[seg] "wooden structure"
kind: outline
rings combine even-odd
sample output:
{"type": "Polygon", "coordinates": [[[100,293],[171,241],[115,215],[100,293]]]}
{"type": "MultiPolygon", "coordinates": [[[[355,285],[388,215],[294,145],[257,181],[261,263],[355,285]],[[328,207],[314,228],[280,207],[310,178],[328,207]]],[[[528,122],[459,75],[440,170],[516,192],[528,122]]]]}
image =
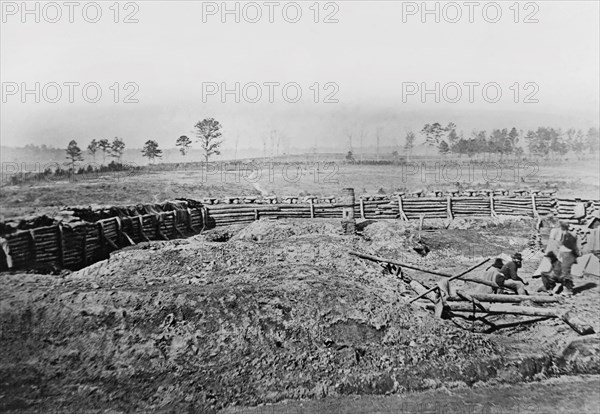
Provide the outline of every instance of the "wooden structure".
{"type": "Polygon", "coordinates": [[[538,218],[552,213],[559,218],[575,223],[593,216],[600,210],[600,200],[590,200],[555,198],[552,194],[529,194],[524,190],[519,190],[521,195],[497,195],[492,192],[482,195],[473,190],[468,193],[472,196],[445,194],[437,197],[418,191],[412,197],[401,193],[355,198],[353,189],[347,189],[341,197],[330,196],[321,198],[292,196],[284,197],[269,196],[264,198],[246,196],[219,198],[209,197],[199,201],[187,199],[169,201],[159,204],[99,208],[67,208],[62,212],[73,221],[35,218],[25,224],[0,223],[0,236],[4,258],[0,263],[3,269],[23,269],[51,267],[77,269],[106,258],[110,252],[139,242],[185,237],[216,226],[249,223],[259,219],[309,218],[330,218],[343,219],[345,213],[348,217],[363,219],[413,220],[434,218],[451,219],[466,217],[494,217],[500,215],[521,216],[538,218]],[[586,218],[576,217],[583,210],[586,218]]]}

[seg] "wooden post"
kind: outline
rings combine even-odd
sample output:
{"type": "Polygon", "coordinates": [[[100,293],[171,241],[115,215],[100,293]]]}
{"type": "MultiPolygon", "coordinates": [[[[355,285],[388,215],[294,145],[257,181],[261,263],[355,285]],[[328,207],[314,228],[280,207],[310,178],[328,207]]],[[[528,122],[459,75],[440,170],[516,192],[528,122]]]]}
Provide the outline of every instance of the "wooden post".
{"type": "Polygon", "coordinates": [[[497,215],[495,211],[494,204],[493,192],[492,191],[489,195],[490,203],[491,217],[497,217],[497,215]]]}
{"type": "Polygon", "coordinates": [[[342,191],[341,203],[342,209],[342,227],[344,234],[350,235],[356,233],[356,223],[354,215],[355,195],[353,188],[344,188],[342,191]]]}
{"type": "Polygon", "coordinates": [[[534,193],[532,191],[531,196],[531,198],[533,215],[535,218],[539,218],[539,214],[537,210],[536,202],[536,198],[534,193]]]}
{"type": "Polygon", "coordinates": [[[60,222],[57,226],[58,234],[58,241],[59,253],[58,251],[59,257],[59,263],[61,267],[64,267],[64,235],[62,225],[60,222]]]}
{"type": "Polygon", "coordinates": [[[32,254],[32,262],[37,265],[37,248],[35,238],[35,234],[33,230],[31,230],[33,229],[29,230],[29,239],[30,247],[32,254]]]}
{"type": "Polygon", "coordinates": [[[97,221],[97,225],[99,236],[100,245],[103,252],[107,257],[108,255],[108,251],[106,247],[106,239],[104,235],[104,229],[102,221],[97,221]]]}
{"type": "Polygon", "coordinates": [[[408,219],[403,209],[402,196],[403,195],[398,195],[399,214],[400,214],[401,219],[405,221],[408,221],[408,219]]]}
{"type": "Polygon", "coordinates": [[[185,237],[181,231],[177,228],[177,211],[173,210],[172,212],[173,220],[173,226],[172,224],[173,229],[172,229],[174,234],[179,234],[183,237],[185,237]]]}
{"type": "Polygon", "coordinates": [[[365,217],[364,204],[364,199],[362,198],[361,197],[359,201],[360,205],[360,209],[361,217],[364,221],[365,217]]]}
{"type": "Polygon", "coordinates": [[[141,215],[137,215],[138,219],[140,228],[140,235],[143,241],[144,240],[148,242],[150,240],[147,236],[143,228],[143,216],[141,215]]]}
{"type": "Polygon", "coordinates": [[[122,241],[123,236],[122,233],[122,223],[120,217],[117,216],[113,219],[115,219],[117,232],[117,243],[118,245],[122,245],[123,244],[122,241]]]}
{"type": "Polygon", "coordinates": [[[192,212],[190,208],[188,206],[187,209],[187,226],[190,231],[194,231],[194,229],[192,223],[192,212]]]}
{"type": "Polygon", "coordinates": [[[203,223],[203,227],[202,230],[206,229],[208,226],[208,209],[204,206],[202,206],[201,210],[203,223]]]}
{"type": "Polygon", "coordinates": [[[450,195],[448,195],[447,198],[447,217],[453,220],[452,205],[452,199],[450,195]]]}

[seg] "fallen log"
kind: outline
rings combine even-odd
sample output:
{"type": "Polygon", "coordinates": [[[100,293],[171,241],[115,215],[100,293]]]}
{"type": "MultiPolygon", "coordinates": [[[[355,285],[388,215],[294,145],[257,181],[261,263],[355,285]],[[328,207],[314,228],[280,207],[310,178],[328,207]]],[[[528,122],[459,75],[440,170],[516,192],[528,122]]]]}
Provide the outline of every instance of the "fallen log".
{"type": "MultiPolygon", "coordinates": [[[[558,317],[556,310],[548,308],[542,308],[522,306],[517,306],[502,304],[482,304],[483,308],[475,310],[476,313],[503,314],[508,314],[553,317],[558,317]]],[[[466,312],[473,313],[473,306],[469,303],[448,303],[447,306],[451,311],[466,312]]],[[[430,305],[426,305],[428,309],[434,309],[430,305]]]]}
{"type": "MultiPolygon", "coordinates": [[[[456,295],[466,294],[475,299],[484,302],[514,303],[519,303],[525,301],[530,301],[536,303],[558,303],[562,301],[559,297],[547,296],[537,295],[539,296],[521,295],[498,294],[472,293],[458,290],[456,295]]],[[[452,296],[447,299],[449,301],[459,301],[464,300],[459,297],[452,296]]]]}
{"type": "MultiPolygon", "coordinates": [[[[545,308],[509,305],[503,304],[482,304],[483,309],[474,310],[472,305],[467,303],[447,303],[447,307],[450,311],[473,313],[504,314],[521,315],[545,317],[558,318],[562,320],[570,326],[575,331],[581,335],[585,335],[594,333],[594,329],[588,324],[576,315],[570,311],[564,312],[550,308],[545,308]]],[[[430,310],[435,310],[435,305],[427,303],[426,308],[430,310]]]]}

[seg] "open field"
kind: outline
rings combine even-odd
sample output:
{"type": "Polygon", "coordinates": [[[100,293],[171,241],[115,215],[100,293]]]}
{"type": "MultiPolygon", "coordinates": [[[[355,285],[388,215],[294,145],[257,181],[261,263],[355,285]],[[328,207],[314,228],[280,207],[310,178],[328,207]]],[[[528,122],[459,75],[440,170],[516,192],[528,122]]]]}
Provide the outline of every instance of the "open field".
{"type": "Polygon", "coordinates": [[[354,187],[357,195],[424,189],[432,190],[437,189],[500,188],[510,189],[521,188],[543,189],[556,188],[560,196],[571,196],[596,199],[600,198],[600,174],[598,162],[594,160],[580,161],[576,164],[557,161],[546,161],[537,163],[525,163],[520,165],[487,163],[481,164],[470,164],[465,160],[456,160],[457,164],[442,160],[430,160],[406,165],[383,165],[379,166],[340,164],[317,162],[263,164],[259,170],[259,164],[251,164],[245,169],[236,169],[227,164],[215,164],[208,169],[193,169],[182,164],[177,170],[160,171],[160,166],[130,173],[123,172],[100,175],[77,176],[72,180],[41,179],[26,185],[0,187],[0,202],[4,218],[36,214],[53,214],[63,206],[104,204],[102,205],[119,205],[160,202],[178,197],[195,199],[233,195],[266,194],[287,195],[337,195],[342,187],[354,187]]]}

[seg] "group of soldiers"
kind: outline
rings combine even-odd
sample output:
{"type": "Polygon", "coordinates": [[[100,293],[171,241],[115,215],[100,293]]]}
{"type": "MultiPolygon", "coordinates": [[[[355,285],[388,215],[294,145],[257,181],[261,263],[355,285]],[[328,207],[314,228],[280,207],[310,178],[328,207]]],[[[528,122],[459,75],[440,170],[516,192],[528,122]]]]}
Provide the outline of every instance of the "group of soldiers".
{"type": "MultiPolygon", "coordinates": [[[[550,261],[550,269],[540,272],[542,284],[536,291],[541,293],[561,294],[567,297],[571,297],[573,293],[573,279],[571,273],[571,268],[576,262],[579,253],[577,239],[569,230],[569,224],[565,222],[560,222],[559,226],[551,230],[548,243],[545,252],[545,257],[550,261]]],[[[518,271],[522,265],[522,253],[514,253],[506,263],[500,258],[496,258],[494,262],[484,273],[484,279],[495,283],[499,288],[491,288],[494,294],[500,289],[504,289],[515,292],[520,295],[528,295],[529,293],[526,287],[530,284],[519,276],[518,271]]]]}

